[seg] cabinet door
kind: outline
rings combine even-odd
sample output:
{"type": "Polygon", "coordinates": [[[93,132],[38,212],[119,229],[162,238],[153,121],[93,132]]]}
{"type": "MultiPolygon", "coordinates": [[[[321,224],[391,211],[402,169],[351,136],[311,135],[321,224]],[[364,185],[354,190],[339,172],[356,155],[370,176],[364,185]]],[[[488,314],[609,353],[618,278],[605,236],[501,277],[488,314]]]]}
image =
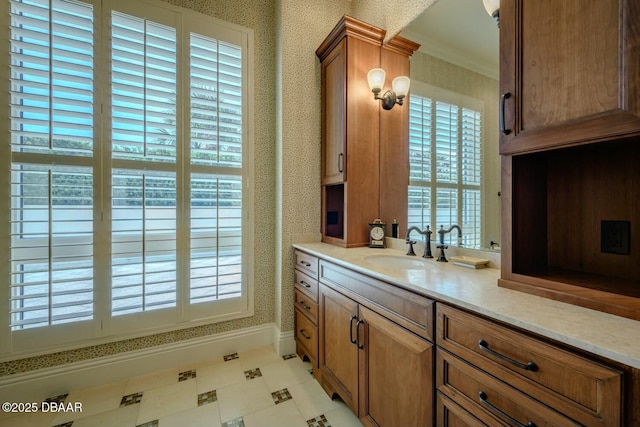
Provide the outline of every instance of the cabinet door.
{"type": "Polygon", "coordinates": [[[331,397],[335,392],[351,408],[354,413],[358,413],[358,349],[355,343],[358,306],[356,302],[325,286],[320,283],[320,339],[319,362],[322,373],[322,385],[331,397]]]}
{"type": "Polygon", "coordinates": [[[599,0],[595,2],[580,0],[502,0],[500,4],[500,83],[502,116],[500,150],[501,154],[511,154],[565,146],[640,133],[640,19],[640,2],[624,0],[599,0]]]}
{"type": "Polygon", "coordinates": [[[357,334],[360,347],[360,418],[366,418],[369,424],[385,427],[400,426],[418,426],[433,425],[433,345],[429,342],[394,323],[382,316],[360,305],[358,318],[365,322],[359,324],[357,334]]]}
{"type": "Polygon", "coordinates": [[[346,160],[345,156],[346,122],[346,40],[343,40],[322,63],[322,105],[323,119],[322,136],[323,140],[322,157],[322,184],[325,185],[343,182],[346,177],[346,160]]]}

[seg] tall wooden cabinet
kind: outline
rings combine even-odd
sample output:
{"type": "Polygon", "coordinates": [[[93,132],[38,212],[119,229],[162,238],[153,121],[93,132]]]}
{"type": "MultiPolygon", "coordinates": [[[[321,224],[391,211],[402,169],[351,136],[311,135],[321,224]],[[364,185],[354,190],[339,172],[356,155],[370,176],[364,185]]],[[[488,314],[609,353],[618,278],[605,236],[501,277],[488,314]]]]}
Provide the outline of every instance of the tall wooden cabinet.
{"type": "Polygon", "coordinates": [[[603,0],[587,4],[580,0],[502,0],[500,7],[500,61],[501,119],[500,150],[502,155],[502,256],[500,285],[640,320],[640,170],[637,166],[640,158],[640,2],[636,0],[603,0]]]}
{"type": "MultiPolygon", "coordinates": [[[[392,169],[388,173],[386,165],[381,169],[381,155],[386,156],[387,147],[396,145],[401,156],[404,144],[408,147],[408,130],[404,128],[409,116],[407,107],[382,112],[379,101],[374,100],[367,81],[367,71],[381,66],[386,68],[388,85],[395,76],[408,75],[409,57],[419,45],[397,36],[391,43],[383,46],[385,31],[345,15],[316,51],[321,63],[322,109],[322,235],[325,242],[347,247],[368,245],[368,223],[381,216],[381,205],[390,206],[403,205],[382,199],[380,182],[397,189],[397,184],[406,186],[408,182],[408,155],[402,161],[405,167],[392,169]],[[394,133],[389,130],[395,127],[401,131],[394,133]]],[[[403,215],[402,211],[384,212],[387,217],[382,220],[389,223],[395,218],[406,218],[406,207],[403,215]]],[[[384,187],[385,194],[392,193],[384,187]]]]}
{"type": "Polygon", "coordinates": [[[586,3],[582,0],[503,0],[500,4],[500,45],[501,137],[500,154],[513,154],[640,134],[640,27],[640,3],[635,0],[601,0],[586,3]]]}

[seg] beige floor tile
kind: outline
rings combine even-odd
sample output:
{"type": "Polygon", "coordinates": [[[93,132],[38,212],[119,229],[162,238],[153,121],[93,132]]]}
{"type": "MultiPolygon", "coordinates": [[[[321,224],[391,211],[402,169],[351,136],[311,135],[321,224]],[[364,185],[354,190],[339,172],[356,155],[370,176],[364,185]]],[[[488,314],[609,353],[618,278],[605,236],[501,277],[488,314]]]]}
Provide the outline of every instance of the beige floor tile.
{"type": "Polygon", "coordinates": [[[265,365],[279,361],[283,361],[281,357],[277,355],[273,346],[269,345],[252,350],[238,353],[240,361],[244,370],[259,368],[265,365]]]}
{"type": "Polygon", "coordinates": [[[220,409],[220,417],[223,422],[275,405],[267,386],[263,378],[258,378],[251,380],[246,380],[243,382],[225,387],[217,390],[217,396],[220,409]]]}
{"type": "Polygon", "coordinates": [[[213,402],[198,407],[159,418],[159,427],[220,427],[221,423],[219,410],[219,406],[217,402],[213,402]]]}
{"type": "Polygon", "coordinates": [[[55,414],[51,413],[46,413],[38,412],[36,413],[18,413],[12,416],[4,416],[0,417],[0,427],[48,427],[52,424],[55,414]]]}
{"type": "Polygon", "coordinates": [[[232,361],[216,363],[209,366],[201,367],[196,370],[197,392],[199,394],[229,386],[235,384],[245,382],[246,380],[240,360],[238,359],[232,361]]]}
{"type": "Polygon", "coordinates": [[[307,427],[307,423],[298,410],[294,402],[290,400],[271,407],[245,415],[243,417],[245,427],[307,427]]]}
{"type": "Polygon", "coordinates": [[[174,368],[141,376],[133,377],[128,380],[125,390],[124,395],[127,395],[170,385],[174,384],[178,382],[178,374],[180,370],[174,368]]]}
{"type": "Polygon", "coordinates": [[[363,427],[362,423],[359,420],[356,416],[345,404],[341,404],[338,408],[324,414],[325,415],[331,427],[363,427]]]}
{"type": "Polygon", "coordinates": [[[98,414],[78,419],[73,422],[73,427],[103,427],[107,426],[130,427],[135,427],[140,407],[141,405],[137,404],[115,409],[98,414]]]}
{"type": "Polygon", "coordinates": [[[173,385],[152,389],[144,393],[140,405],[140,409],[136,425],[142,424],[162,417],[189,409],[197,407],[197,388],[196,381],[192,379],[180,382],[173,385]]]}
{"type": "Polygon", "coordinates": [[[270,391],[276,391],[302,382],[313,381],[313,377],[309,373],[306,367],[299,359],[295,358],[290,360],[277,362],[262,366],[260,369],[263,376],[268,386],[270,391]]]}
{"type": "Polygon", "coordinates": [[[124,380],[113,383],[76,391],[71,391],[65,400],[65,404],[74,403],[78,402],[82,404],[82,411],[78,412],[58,413],[53,421],[53,425],[62,424],[66,422],[115,409],[119,407],[128,380],[124,380]]]}
{"type": "Polygon", "coordinates": [[[307,420],[339,408],[345,404],[340,401],[332,401],[316,380],[305,382],[287,387],[295,403],[305,420],[307,420]]]}

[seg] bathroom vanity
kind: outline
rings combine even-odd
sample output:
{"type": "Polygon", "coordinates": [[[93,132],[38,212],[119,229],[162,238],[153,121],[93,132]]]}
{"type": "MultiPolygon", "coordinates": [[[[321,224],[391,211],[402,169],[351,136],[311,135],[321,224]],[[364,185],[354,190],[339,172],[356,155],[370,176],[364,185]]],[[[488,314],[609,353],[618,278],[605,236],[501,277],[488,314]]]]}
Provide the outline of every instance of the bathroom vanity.
{"type": "MultiPolygon", "coordinates": [[[[296,299],[296,341],[299,355],[312,361],[315,376],[330,396],[339,396],[367,426],[412,425],[439,425],[610,426],[639,426],[640,365],[640,322],[495,286],[500,271],[492,268],[474,270],[406,255],[394,249],[342,248],[322,243],[296,244],[296,277],[310,266],[317,274],[317,324],[296,299]],[[310,327],[308,321],[316,327],[315,334],[298,332],[310,327]]],[[[296,278],[296,296],[301,286],[296,278]]]]}

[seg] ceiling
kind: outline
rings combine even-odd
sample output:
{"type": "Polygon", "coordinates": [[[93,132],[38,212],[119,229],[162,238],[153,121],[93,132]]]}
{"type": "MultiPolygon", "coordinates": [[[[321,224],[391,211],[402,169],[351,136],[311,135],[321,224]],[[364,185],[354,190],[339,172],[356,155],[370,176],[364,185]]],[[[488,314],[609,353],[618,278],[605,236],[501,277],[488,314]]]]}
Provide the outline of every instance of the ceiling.
{"type": "Polygon", "coordinates": [[[494,19],[488,15],[481,0],[439,0],[418,17],[401,32],[401,36],[421,44],[420,51],[493,78],[498,80],[499,58],[499,30],[494,19]]]}

